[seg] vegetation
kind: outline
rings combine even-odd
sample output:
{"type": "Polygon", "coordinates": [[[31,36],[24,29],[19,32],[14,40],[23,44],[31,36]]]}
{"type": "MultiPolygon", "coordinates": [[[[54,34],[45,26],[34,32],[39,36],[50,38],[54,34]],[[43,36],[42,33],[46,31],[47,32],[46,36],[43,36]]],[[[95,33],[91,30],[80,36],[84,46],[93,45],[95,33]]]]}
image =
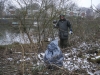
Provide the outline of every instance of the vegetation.
{"type": "MultiPolygon", "coordinates": [[[[68,9],[72,9],[74,7],[71,1],[67,0],[63,0],[63,1],[58,3],[59,7],[57,8],[54,0],[41,0],[40,6],[36,7],[33,5],[37,5],[36,3],[34,4],[34,1],[30,0],[22,0],[20,1],[16,0],[17,4],[18,3],[20,7],[21,8],[16,10],[17,13],[13,16],[14,20],[12,21],[16,21],[20,24],[16,26],[14,26],[10,25],[11,23],[9,22],[9,27],[8,24],[4,26],[0,25],[3,33],[0,33],[0,36],[6,37],[2,35],[6,33],[4,33],[4,30],[9,30],[6,32],[10,31],[12,33],[21,34],[22,39],[20,40],[24,40],[24,44],[20,42],[14,42],[10,44],[6,45],[1,45],[0,48],[0,57],[1,55],[0,62],[0,75],[14,75],[12,74],[20,75],[24,75],[22,74],[29,75],[27,74],[34,75],[42,75],[50,73],[48,74],[52,75],[67,75],[65,74],[72,75],[78,75],[83,73],[84,75],[88,75],[86,71],[86,70],[81,68],[73,71],[69,71],[68,69],[64,68],[60,68],[56,70],[49,70],[43,63],[41,65],[41,61],[42,62],[44,61],[38,57],[38,54],[45,51],[49,42],[49,41],[46,40],[49,38],[53,38],[54,40],[54,37],[58,36],[57,31],[57,30],[53,28],[52,21],[56,19],[58,20],[61,13],[66,13],[64,12],[68,9]],[[34,12],[33,11],[34,8],[36,9],[34,10],[38,9],[38,11],[34,12]],[[33,42],[34,37],[37,42],[34,42],[34,40],[33,42]],[[64,6],[64,3],[66,3],[68,4],[64,6]],[[30,14],[28,14],[28,11],[30,11],[30,14]],[[27,18],[31,18],[32,19],[27,19],[27,18]],[[37,24],[33,23],[36,22],[37,24]],[[24,7],[22,5],[23,3],[24,7]],[[31,8],[32,6],[33,8],[31,8]],[[26,38],[27,36],[27,40],[26,38]],[[28,44],[27,42],[28,40],[28,44]],[[69,5],[71,6],[68,6],[69,5]]],[[[75,54],[77,57],[78,58],[87,58],[88,62],[94,62],[94,60],[92,61],[91,58],[95,56],[92,56],[90,55],[96,53],[98,56],[100,53],[100,46],[99,48],[100,40],[100,22],[100,18],[95,18],[97,19],[91,18],[92,19],[85,17],[87,18],[83,18],[79,16],[66,16],[66,18],[70,21],[72,25],[73,33],[72,35],[69,35],[69,45],[65,50],[64,48],[63,53],[70,52],[71,54],[72,48],[76,48],[80,50],[75,54]],[[88,58],[84,55],[88,53],[90,57],[88,58]],[[84,43],[88,45],[81,46],[82,43],[84,43]]],[[[100,63],[100,59],[96,59],[95,61],[98,63],[100,63]]],[[[74,54],[72,54],[68,57],[70,58],[70,57],[74,58],[74,54]]],[[[100,69],[98,64],[97,70],[98,69],[99,70],[100,69]]],[[[35,1],[39,4],[38,0],[35,1]]],[[[42,57],[44,56],[40,55],[41,58],[44,58],[42,57]]],[[[12,36],[12,40],[14,39],[12,36]]],[[[75,60],[72,61],[75,62],[75,60]]],[[[82,64],[79,65],[82,66],[82,64]]],[[[96,62],[95,64],[97,65],[96,62]]]]}

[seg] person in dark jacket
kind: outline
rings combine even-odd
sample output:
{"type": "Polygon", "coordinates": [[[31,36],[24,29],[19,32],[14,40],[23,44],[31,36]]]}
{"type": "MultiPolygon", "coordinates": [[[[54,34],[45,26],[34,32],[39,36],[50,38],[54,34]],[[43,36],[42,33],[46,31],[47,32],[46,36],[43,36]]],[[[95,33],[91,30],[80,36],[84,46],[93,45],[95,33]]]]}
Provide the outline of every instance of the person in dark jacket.
{"type": "MultiPolygon", "coordinates": [[[[55,26],[55,27],[59,29],[59,33],[60,43],[60,47],[62,48],[66,48],[68,43],[68,29],[69,30],[71,31],[69,32],[70,34],[74,33],[72,31],[71,25],[69,21],[65,19],[65,15],[60,15],[60,19],[55,26]]],[[[57,21],[52,22],[55,24],[56,22],[57,21]]]]}

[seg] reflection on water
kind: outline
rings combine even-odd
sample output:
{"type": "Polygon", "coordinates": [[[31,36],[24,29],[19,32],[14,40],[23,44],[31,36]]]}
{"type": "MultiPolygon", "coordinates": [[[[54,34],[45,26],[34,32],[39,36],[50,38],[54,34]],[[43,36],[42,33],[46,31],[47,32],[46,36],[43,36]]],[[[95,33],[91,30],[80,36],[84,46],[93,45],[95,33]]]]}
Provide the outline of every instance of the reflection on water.
{"type": "MultiPolygon", "coordinates": [[[[11,26],[7,25],[6,26],[2,26],[2,25],[0,26],[0,45],[7,45],[7,44],[11,44],[15,42],[19,42],[19,43],[30,43],[28,38],[27,35],[24,33],[23,34],[20,34],[20,32],[19,32],[19,28],[16,27],[11,27],[11,26]]],[[[46,36],[44,36],[44,34],[41,34],[42,36],[40,37],[42,41],[42,39],[46,39],[50,37],[51,38],[52,36],[56,36],[58,34],[57,31],[54,31],[53,35],[52,33],[47,33],[45,34],[46,36]],[[49,35],[47,36],[47,35],[49,35]],[[44,38],[44,37],[46,37],[44,38]]],[[[32,32],[31,38],[33,42],[36,43],[39,38],[38,34],[35,35],[33,36],[34,29],[32,28],[30,30],[28,30],[31,33],[32,32]]],[[[49,29],[46,30],[48,32],[49,29]]],[[[51,40],[49,39],[49,40],[51,40]]],[[[42,31],[42,30],[41,30],[42,31]]],[[[42,32],[41,32],[42,33],[42,32]]]]}
{"type": "MultiPolygon", "coordinates": [[[[24,33],[25,34],[16,33],[12,33],[7,30],[1,35],[3,36],[0,36],[0,45],[5,45],[10,44],[15,42],[24,43],[29,43],[29,40],[26,34],[24,33]]],[[[36,42],[36,38],[32,36],[34,38],[33,41],[36,42]]]]}

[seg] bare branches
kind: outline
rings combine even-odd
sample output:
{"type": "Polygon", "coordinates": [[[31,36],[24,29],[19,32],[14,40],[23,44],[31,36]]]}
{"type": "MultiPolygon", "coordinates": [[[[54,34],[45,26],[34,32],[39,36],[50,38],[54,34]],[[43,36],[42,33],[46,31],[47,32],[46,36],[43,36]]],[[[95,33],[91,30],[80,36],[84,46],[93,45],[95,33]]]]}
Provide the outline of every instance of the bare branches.
{"type": "Polygon", "coordinates": [[[92,9],[96,12],[100,14],[100,10],[94,5],[93,5],[95,8],[96,9],[92,8],[92,9]]]}

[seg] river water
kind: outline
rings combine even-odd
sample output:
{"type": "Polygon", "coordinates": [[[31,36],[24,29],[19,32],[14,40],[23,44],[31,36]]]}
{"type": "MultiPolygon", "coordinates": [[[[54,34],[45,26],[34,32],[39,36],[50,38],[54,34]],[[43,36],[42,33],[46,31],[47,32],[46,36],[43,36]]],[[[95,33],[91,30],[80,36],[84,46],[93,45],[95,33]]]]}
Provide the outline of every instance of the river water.
{"type": "MultiPolygon", "coordinates": [[[[0,45],[4,45],[11,44],[15,42],[24,43],[30,43],[28,38],[26,34],[25,33],[21,34],[19,31],[19,30],[18,26],[6,25],[0,25],[0,45]]],[[[52,35],[51,30],[49,34],[48,31],[49,33],[49,29],[46,29],[45,33],[46,31],[46,35],[50,36],[48,38],[52,37],[53,36],[58,34],[56,30],[57,29],[53,29],[54,31],[52,35]]],[[[32,40],[34,43],[37,42],[38,38],[39,38],[38,35],[36,36],[33,35],[33,33],[32,34],[32,36],[30,36],[32,40]]],[[[31,28],[30,31],[28,30],[29,32],[33,32],[35,32],[33,31],[37,29],[31,28]]],[[[41,37],[41,39],[44,39],[43,37],[44,35],[44,33],[41,37]]],[[[41,29],[41,33],[42,31],[44,29],[41,29]]],[[[35,25],[35,27],[36,27],[36,26],[35,25]]],[[[50,39],[49,38],[49,40],[50,40],[50,39]]]]}
{"type": "MultiPolygon", "coordinates": [[[[0,45],[6,45],[11,44],[16,42],[21,43],[30,43],[28,38],[26,34],[24,32],[23,34],[9,31],[10,30],[5,30],[1,33],[0,38],[0,45]]],[[[37,37],[33,35],[30,36],[33,42],[36,43],[38,40],[38,35],[37,37]]],[[[52,40],[52,38],[48,37],[47,39],[48,41],[52,40]]],[[[42,35],[41,39],[44,39],[42,35]]],[[[57,38],[57,36],[54,37],[57,38]]],[[[57,33],[56,32],[56,34],[57,34],[57,33]]]]}
{"type": "MultiPolygon", "coordinates": [[[[11,44],[15,42],[24,43],[29,43],[29,40],[26,34],[24,33],[25,34],[15,33],[10,32],[7,30],[5,30],[0,37],[0,45],[4,45],[11,44]]],[[[35,36],[34,38],[32,35],[32,39],[34,42],[38,42],[35,40],[37,40],[35,36]]]]}

